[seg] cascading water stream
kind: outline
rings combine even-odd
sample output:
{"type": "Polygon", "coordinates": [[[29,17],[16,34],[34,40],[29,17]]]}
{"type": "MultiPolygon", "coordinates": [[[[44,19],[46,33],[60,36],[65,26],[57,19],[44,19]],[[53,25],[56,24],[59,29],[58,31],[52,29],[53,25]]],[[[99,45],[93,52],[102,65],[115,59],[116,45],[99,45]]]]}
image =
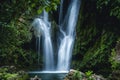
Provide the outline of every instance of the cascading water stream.
{"type": "MultiPolygon", "coordinates": [[[[44,57],[44,70],[49,71],[54,70],[54,62],[53,58],[54,60],[53,52],[53,48],[51,39],[50,30],[51,26],[48,20],[48,15],[44,10],[43,15],[43,19],[39,18],[36,18],[33,23],[33,25],[32,23],[35,35],[37,35],[37,36],[39,39],[37,42],[38,42],[37,45],[39,46],[38,49],[38,54],[39,55],[40,55],[40,39],[41,35],[43,36],[43,44],[42,42],[44,57]]],[[[40,56],[38,56],[38,60],[39,62],[39,57],[40,56]]]]}
{"type": "Polygon", "coordinates": [[[64,5],[63,7],[64,0],[61,0],[60,8],[59,21],[59,35],[57,37],[59,40],[58,44],[59,42],[58,46],[59,46],[57,53],[58,51],[58,58],[57,62],[58,61],[56,66],[57,66],[55,69],[55,64],[54,60],[55,61],[54,57],[53,46],[51,38],[50,29],[51,29],[51,25],[48,18],[49,16],[47,15],[49,14],[44,11],[43,10],[43,14],[42,17],[44,18],[36,18],[33,23],[32,25],[34,30],[34,33],[37,38],[37,42],[38,50],[37,48],[38,52],[37,50],[38,56],[38,63],[40,63],[40,39],[42,34],[43,38],[43,43],[41,44],[43,48],[43,52],[44,66],[44,71],[68,71],[70,68],[70,62],[72,54],[72,50],[74,45],[75,35],[75,29],[77,21],[79,10],[80,4],[80,0],[71,0],[66,14],[65,13],[65,18],[63,12],[64,5]]]}
{"type": "MultiPolygon", "coordinates": [[[[61,22],[61,23],[59,27],[59,28],[61,32],[60,36],[59,36],[61,40],[60,41],[60,45],[58,51],[58,59],[57,70],[61,70],[59,71],[64,70],[62,71],[66,70],[65,71],[69,70],[70,66],[70,61],[72,53],[73,46],[75,37],[75,28],[77,21],[77,19],[79,11],[80,1],[78,0],[71,0],[71,4],[70,4],[66,15],[64,20],[63,20],[64,22],[59,21],[61,22]],[[66,27],[66,30],[63,29],[63,27],[66,27]],[[63,35],[64,32],[64,36],[62,38],[61,35],[63,35]]],[[[62,10],[60,13],[61,13],[60,15],[62,14],[62,10]]],[[[60,17],[62,17],[61,15],[60,17]]]]}

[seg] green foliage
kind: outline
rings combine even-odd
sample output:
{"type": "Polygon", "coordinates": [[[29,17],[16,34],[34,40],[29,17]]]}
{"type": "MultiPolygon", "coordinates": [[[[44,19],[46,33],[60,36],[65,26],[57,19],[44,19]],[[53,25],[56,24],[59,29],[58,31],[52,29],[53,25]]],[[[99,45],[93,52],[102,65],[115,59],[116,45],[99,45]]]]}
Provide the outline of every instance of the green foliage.
{"type": "MultiPolygon", "coordinates": [[[[71,80],[96,80],[94,76],[93,78],[93,71],[89,71],[85,72],[85,74],[77,70],[76,71],[72,73],[72,72],[66,77],[69,78],[71,80]]],[[[69,79],[64,79],[67,80],[69,79]]]]}
{"type": "Polygon", "coordinates": [[[89,71],[85,72],[85,74],[87,78],[87,80],[94,80],[92,77],[93,71],[89,71]]]}
{"type": "Polygon", "coordinates": [[[16,78],[17,76],[17,74],[5,73],[0,73],[0,79],[3,80],[11,80],[16,78]]]}
{"type": "Polygon", "coordinates": [[[114,35],[110,33],[103,33],[101,36],[101,38],[97,40],[93,47],[91,48],[89,48],[89,49],[84,56],[84,57],[80,66],[80,67],[84,68],[86,65],[86,68],[91,69],[91,68],[96,66],[99,65],[99,67],[103,68],[105,68],[101,66],[106,65],[106,67],[109,63],[108,59],[109,57],[111,46],[111,45],[113,42],[112,38],[113,39],[112,37],[114,37],[114,35]]]}
{"type": "Polygon", "coordinates": [[[16,74],[12,74],[9,73],[5,74],[4,78],[8,80],[13,79],[18,75],[16,74]]]}
{"type": "Polygon", "coordinates": [[[114,70],[120,70],[120,62],[116,60],[116,56],[117,56],[115,49],[112,49],[111,55],[109,59],[110,62],[112,66],[110,67],[114,70]]]}
{"type": "Polygon", "coordinates": [[[48,12],[54,10],[58,9],[57,8],[58,3],[59,5],[60,0],[41,0],[40,2],[43,4],[38,8],[37,13],[40,14],[44,9],[48,12]]]}
{"type": "Polygon", "coordinates": [[[18,66],[20,66],[21,64],[22,67],[27,65],[28,64],[33,64],[34,60],[32,60],[36,58],[34,53],[32,50],[26,51],[28,50],[25,50],[22,46],[25,44],[23,43],[28,43],[30,40],[30,33],[28,29],[25,24],[22,23],[18,21],[11,21],[10,24],[2,24],[0,28],[1,32],[0,30],[0,61],[1,59],[2,63],[0,63],[0,65],[7,65],[5,64],[9,65],[14,64],[18,66]],[[32,59],[31,57],[32,54],[32,59]]]}
{"type": "Polygon", "coordinates": [[[114,70],[112,71],[116,70],[120,70],[120,62],[117,57],[119,56],[119,52],[116,51],[118,50],[119,51],[120,38],[118,38],[116,45],[116,47],[112,49],[110,58],[109,59],[110,62],[112,66],[110,67],[114,70]],[[118,47],[118,48],[117,49],[117,47],[118,47]]]}
{"type": "MultiPolygon", "coordinates": [[[[75,44],[72,65],[73,68],[78,69],[85,72],[89,70],[93,70],[95,72],[99,74],[104,74],[102,75],[108,76],[111,71],[111,65],[109,61],[109,58],[111,53],[111,49],[115,47],[116,40],[118,37],[119,33],[120,32],[116,30],[119,30],[119,22],[117,18],[113,17],[110,16],[110,10],[113,8],[109,7],[107,7],[111,5],[111,0],[92,0],[88,1],[86,0],[82,2],[85,4],[82,4],[77,27],[76,41],[75,44]],[[95,4],[96,2],[97,6],[95,4]],[[103,66],[105,65],[106,67],[103,66]]],[[[114,0],[113,2],[115,2],[114,0]]]]}
{"type": "Polygon", "coordinates": [[[110,2],[110,0],[97,0],[97,7],[98,9],[102,9],[103,7],[108,5],[110,2]]]}
{"type": "Polygon", "coordinates": [[[28,74],[24,73],[24,75],[22,74],[18,74],[14,69],[11,73],[10,70],[7,68],[0,68],[0,80],[27,80],[29,78],[28,74]]]}
{"type": "Polygon", "coordinates": [[[27,49],[26,46],[26,45],[30,45],[31,41],[31,39],[32,35],[29,29],[30,24],[33,17],[34,16],[39,14],[45,9],[47,11],[56,10],[58,5],[60,1],[58,0],[25,0],[2,0],[0,4],[0,61],[3,61],[0,64],[1,65],[10,65],[12,64],[21,67],[29,66],[37,63],[34,63],[38,61],[36,61],[37,56],[35,52],[30,46],[27,46],[27,49]]]}
{"type": "Polygon", "coordinates": [[[83,78],[82,74],[78,71],[77,71],[73,74],[72,79],[73,80],[82,80],[83,78]]]}
{"type": "Polygon", "coordinates": [[[14,20],[18,19],[21,15],[25,15],[25,14],[30,16],[34,16],[41,13],[45,8],[47,11],[56,10],[57,8],[58,3],[59,5],[60,0],[26,0],[28,1],[24,0],[18,0],[20,1],[16,0],[10,0],[12,1],[7,0],[3,0],[5,1],[1,1],[0,6],[1,10],[0,15],[0,24],[8,23],[12,20],[14,20]]]}
{"type": "Polygon", "coordinates": [[[120,18],[120,0],[114,0],[116,1],[110,0],[98,0],[97,3],[97,9],[101,11],[102,10],[105,8],[108,10],[110,16],[114,16],[118,18],[119,20],[120,18]]]}
{"type": "MultiPolygon", "coordinates": [[[[113,8],[110,13],[110,16],[116,16],[119,20],[120,18],[120,6],[117,6],[113,8]]],[[[120,4],[120,3],[119,2],[119,4],[120,4]]]]}
{"type": "Polygon", "coordinates": [[[89,71],[85,72],[86,76],[89,77],[93,74],[93,71],[89,71]]]}
{"type": "MultiPolygon", "coordinates": [[[[73,66],[76,69],[76,68],[81,70],[86,71],[91,69],[91,70],[98,71],[98,72],[103,70],[103,71],[108,69],[110,69],[109,57],[110,55],[109,55],[111,53],[111,49],[114,47],[113,44],[116,41],[116,37],[115,34],[110,31],[106,30],[104,27],[103,29],[101,27],[99,28],[99,25],[97,25],[97,23],[94,21],[94,17],[90,15],[88,17],[84,18],[84,19],[82,18],[80,19],[79,21],[81,21],[81,19],[83,19],[82,21],[86,21],[86,22],[89,22],[86,24],[85,23],[80,23],[78,24],[79,27],[77,27],[77,38],[76,37],[75,50],[74,50],[74,56],[73,57],[75,56],[75,60],[72,62],[73,66]],[[107,69],[105,69],[105,67],[103,65],[106,65],[107,66],[107,69]],[[98,69],[96,70],[96,69],[98,69]]],[[[107,71],[105,71],[106,73],[107,71]]],[[[85,14],[84,14],[85,15],[85,14]]],[[[87,14],[86,15],[87,15],[87,14]]],[[[84,17],[84,16],[83,16],[84,17]]],[[[73,58],[74,59],[74,58],[73,58]]],[[[103,73],[104,73],[104,72],[103,73]]]]}

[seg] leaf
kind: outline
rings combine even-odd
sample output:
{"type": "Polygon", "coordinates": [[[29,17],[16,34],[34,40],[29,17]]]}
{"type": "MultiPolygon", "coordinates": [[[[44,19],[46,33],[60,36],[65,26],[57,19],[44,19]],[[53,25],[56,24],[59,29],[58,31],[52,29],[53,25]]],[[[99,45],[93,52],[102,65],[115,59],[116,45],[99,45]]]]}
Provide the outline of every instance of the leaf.
{"type": "Polygon", "coordinates": [[[41,6],[37,11],[37,15],[38,14],[42,13],[43,9],[41,6]]]}
{"type": "Polygon", "coordinates": [[[31,7],[35,7],[35,3],[34,2],[31,6],[31,7]]]}
{"type": "Polygon", "coordinates": [[[49,7],[45,7],[45,9],[48,13],[51,9],[51,7],[47,6],[49,7]]]}

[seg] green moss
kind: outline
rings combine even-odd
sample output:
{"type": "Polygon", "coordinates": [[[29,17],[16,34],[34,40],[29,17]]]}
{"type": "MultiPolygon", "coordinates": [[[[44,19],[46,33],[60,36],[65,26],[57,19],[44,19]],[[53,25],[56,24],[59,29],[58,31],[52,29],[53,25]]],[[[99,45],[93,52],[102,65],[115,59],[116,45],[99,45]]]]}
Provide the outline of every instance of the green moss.
{"type": "Polygon", "coordinates": [[[29,78],[28,74],[26,72],[22,71],[18,71],[18,73],[15,69],[11,69],[11,67],[7,66],[5,67],[0,68],[0,80],[28,80],[29,78]]]}

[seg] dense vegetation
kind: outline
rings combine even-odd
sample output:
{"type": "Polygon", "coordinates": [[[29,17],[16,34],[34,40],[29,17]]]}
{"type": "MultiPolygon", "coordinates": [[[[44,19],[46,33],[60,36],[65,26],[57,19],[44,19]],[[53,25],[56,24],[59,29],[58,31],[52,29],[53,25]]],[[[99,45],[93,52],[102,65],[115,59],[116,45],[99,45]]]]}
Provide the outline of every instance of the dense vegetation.
{"type": "Polygon", "coordinates": [[[35,61],[36,59],[35,50],[33,50],[35,46],[30,44],[33,42],[32,41],[32,32],[30,30],[31,22],[33,21],[33,17],[35,17],[35,15],[38,15],[43,11],[41,10],[46,9],[46,11],[49,11],[57,9],[57,4],[59,4],[59,0],[53,0],[49,1],[45,0],[27,0],[29,1],[21,0],[20,1],[14,0],[3,0],[5,1],[1,1],[0,6],[1,10],[0,8],[0,61],[3,61],[0,64],[1,65],[12,65],[12,64],[20,67],[21,66],[27,66],[31,64],[31,65],[36,64],[32,61],[37,62],[35,61]]]}
{"type": "MultiPolygon", "coordinates": [[[[91,70],[96,73],[101,74],[107,77],[112,73],[119,70],[120,68],[120,61],[115,57],[120,56],[120,30],[119,32],[120,26],[120,0],[82,0],[81,8],[79,13],[78,26],[77,24],[76,42],[74,48],[72,65],[72,68],[85,72],[89,70],[91,70]]],[[[35,46],[36,45],[32,45],[33,41],[33,37],[32,33],[30,29],[31,27],[31,23],[36,15],[38,15],[43,11],[41,10],[45,9],[51,13],[52,16],[54,14],[54,18],[56,13],[52,12],[57,9],[57,7],[59,4],[59,0],[7,0],[2,0],[4,1],[0,1],[0,66],[8,65],[12,65],[16,66],[20,68],[24,68],[27,66],[31,67],[31,66],[35,65],[37,61],[34,48],[35,46]]]]}
{"type": "Polygon", "coordinates": [[[119,7],[120,1],[118,0],[114,1],[110,0],[90,0],[88,1],[86,0],[82,2],[81,9],[79,17],[79,20],[77,28],[77,34],[75,47],[73,57],[73,61],[72,63],[73,67],[85,72],[89,70],[91,70],[98,74],[103,74],[103,75],[108,77],[108,76],[112,71],[115,71],[115,69],[113,70],[113,66],[118,68],[116,68],[116,70],[119,70],[118,67],[120,63],[116,58],[116,56],[119,56],[119,54],[118,50],[120,49],[118,45],[119,45],[120,35],[119,28],[120,24],[119,13],[119,7]],[[117,50],[116,48],[117,45],[117,50]]]}

